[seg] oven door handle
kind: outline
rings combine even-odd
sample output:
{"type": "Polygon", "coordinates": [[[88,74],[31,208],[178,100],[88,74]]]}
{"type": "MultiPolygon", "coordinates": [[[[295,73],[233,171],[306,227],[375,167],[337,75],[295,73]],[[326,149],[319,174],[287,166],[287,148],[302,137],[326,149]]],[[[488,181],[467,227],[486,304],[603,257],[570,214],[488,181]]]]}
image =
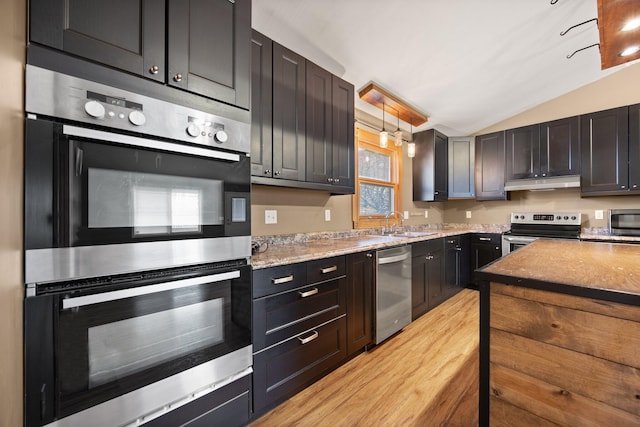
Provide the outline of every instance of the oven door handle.
{"type": "Polygon", "coordinates": [[[229,153],[210,149],[194,147],[187,145],[173,143],[131,136],[117,133],[107,132],[91,129],[67,125],[63,125],[63,133],[66,135],[93,139],[112,142],[136,147],[167,151],[183,154],[190,154],[202,157],[233,161],[239,161],[241,157],[237,154],[229,153]]]}
{"type": "Polygon", "coordinates": [[[530,243],[538,239],[538,237],[531,237],[521,236],[517,237],[507,236],[503,236],[503,239],[511,243],[530,243]]]}
{"type": "Polygon", "coordinates": [[[151,285],[113,291],[63,299],[62,305],[64,309],[74,308],[132,297],[151,294],[169,290],[174,290],[197,285],[224,281],[240,277],[240,270],[236,270],[228,272],[162,283],[151,285]]]}

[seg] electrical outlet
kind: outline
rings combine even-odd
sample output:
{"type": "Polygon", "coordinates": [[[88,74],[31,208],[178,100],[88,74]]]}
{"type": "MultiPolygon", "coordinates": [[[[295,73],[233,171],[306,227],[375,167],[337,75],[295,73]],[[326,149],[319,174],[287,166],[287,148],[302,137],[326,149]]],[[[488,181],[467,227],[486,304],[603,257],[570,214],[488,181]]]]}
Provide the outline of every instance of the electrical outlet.
{"type": "Polygon", "coordinates": [[[404,220],[410,219],[409,218],[409,211],[404,211],[403,214],[404,220]]]}
{"type": "Polygon", "coordinates": [[[466,218],[468,219],[472,218],[472,212],[470,211],[466,211],[466,218]]]}
{"type": "Polygon", "coordinates": [[[329,209],[325,209],[325,221],[331,221],[331,211],[329,209]]]}
{"type": "Polygon", "coordinates": [[[428,216],[428,210],[425,210],[424,213],[424,218],[428,218],[429,214],[428,216]]]}
{"type": "Polygon", "coordinates": [[[595,210],[595,219],[604,219],[604,211],[602,210],[595,210]]]}
{"type": "Polygon", "coordinates": [[[277,210],[265,210],[265,224],[277,224],[277,210]]]}

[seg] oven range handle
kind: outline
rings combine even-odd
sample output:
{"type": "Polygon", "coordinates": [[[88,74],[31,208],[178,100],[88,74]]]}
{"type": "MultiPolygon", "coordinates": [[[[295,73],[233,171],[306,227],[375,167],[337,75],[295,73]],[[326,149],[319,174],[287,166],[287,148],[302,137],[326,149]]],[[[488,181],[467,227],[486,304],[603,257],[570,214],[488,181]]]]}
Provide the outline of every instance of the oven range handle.
{"type": "Polygon", "coordinates": [[[228,272],[162,283],[151,285],[113,291],[76,297],[67,298],[62,301],[63,309],[68,309],[117,300],[131,297],[151,294],[169,290],[173,290],[208,283],[219,282],[240,277],[240,270],[236,270],[228,272]]]}
{"type": "Polygon", "coordinates": [[[118,143],[136,147],[147,148],[185,154],[190,154],[203,157],[233,161],[240,161],[240,155],[210,149],[194,147],[186,145],[167,142],[136,137],[115,133],[67,125],[63,125],[63,133],[66,135],[93,139],[118,143]]]}
{"type": "Polygon", "coordinates": [[[530,243],[538,239],[538,237],[520,236],[516,237],[510,236],[503,236],[503,239],[511,243],[530,243]]]}

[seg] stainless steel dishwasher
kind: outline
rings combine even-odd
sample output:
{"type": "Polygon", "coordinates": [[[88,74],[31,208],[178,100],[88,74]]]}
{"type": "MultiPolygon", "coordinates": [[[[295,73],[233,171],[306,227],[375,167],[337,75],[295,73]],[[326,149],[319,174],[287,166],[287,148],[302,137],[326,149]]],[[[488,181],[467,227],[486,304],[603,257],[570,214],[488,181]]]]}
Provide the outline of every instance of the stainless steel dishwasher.
{"type": "Polygon", "coordinates": [[[411,246],[402,246],[376,251],[376,316],[375,343],[378,344],[403,328],[411,322],[411,246]]]}

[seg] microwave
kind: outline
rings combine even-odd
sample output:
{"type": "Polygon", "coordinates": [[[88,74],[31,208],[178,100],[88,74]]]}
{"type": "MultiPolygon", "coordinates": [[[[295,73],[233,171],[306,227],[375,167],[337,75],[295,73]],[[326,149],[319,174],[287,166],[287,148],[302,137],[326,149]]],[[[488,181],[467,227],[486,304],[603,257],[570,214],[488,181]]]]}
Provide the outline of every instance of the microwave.
{"type": "Polygon", "coordinates": [[[611,209],[609,216],[609,223],[610,233],[614,235],[640,236],[640,209],[611,209]]]}

